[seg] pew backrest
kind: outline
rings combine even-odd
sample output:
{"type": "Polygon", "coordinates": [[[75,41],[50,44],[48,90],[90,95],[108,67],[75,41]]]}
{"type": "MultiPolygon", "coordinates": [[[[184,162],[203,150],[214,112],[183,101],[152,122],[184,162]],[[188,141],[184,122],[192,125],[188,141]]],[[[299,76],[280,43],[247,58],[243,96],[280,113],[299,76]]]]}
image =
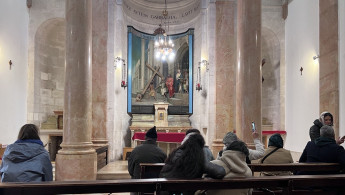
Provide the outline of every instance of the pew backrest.
{"type": "MultiPolygon", "coordinates": [[[[259,164],[254,163],[248,165],[254,174],[254,172],[263,172],[284,171],[289,171],[294,172],[299,171],[314,172],[312,171],[323,172],[328,172],[332,171],[335,172],[339,172],[343,168],[337,163],[297,163],[275,164],[259,164]]],[[[161,170],[164,165],[164,163],[140,163],[141,171],[141,178],[158,178],[159,174],[161,170]]]]}
{"type": "Polygon", "coordinates": [[[7,195],[36,194],[34,195],[65,194],[107,193],[130,192],[151,192],[155,191],[157,195],[162,191],[181,191],[227,189],[263,188],[279,187],[281,189],[283,194],[294,194],[299,187],[307,188],[320,187],[330,187],[339,194],[344,194],[345,190],[345,175],[341,174],[335,175],[306,175],[284,176],[233,178],[220,180],[218,179],[194,179],[190,180],[182,179],[166,179],[162,178],[152,179],[112,180],[80,181],[49,182],[31,183],[0,183],[0,194],[7,195]]]}
{"type": "Polygon", "coordinates": [[[248,165],[254,174],[254,172],[266,172],[283,171],[298,172],[296,171],[315,172],[340,172],[342,168],[341,168],[340,164],[336,163],[296,163],[276,164],[257,164],[253,163],[248,165]]]}

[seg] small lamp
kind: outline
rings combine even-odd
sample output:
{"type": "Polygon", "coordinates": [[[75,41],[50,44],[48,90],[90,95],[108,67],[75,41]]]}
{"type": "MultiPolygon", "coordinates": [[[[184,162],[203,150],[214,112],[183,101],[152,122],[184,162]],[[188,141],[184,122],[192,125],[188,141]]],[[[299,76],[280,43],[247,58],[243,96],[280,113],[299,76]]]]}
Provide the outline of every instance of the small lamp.
{"type": "Polygon", "coordinates": [[[115,61],[115,62],[114,66],[116,70],[116,68],[121,66],[121,62],[123,66],[122,69],[122,74],[121,83],[121,87],[124,87],[124,90],[127,86],[126,77],[127,76],[126,73],[127,73],[126,70],[126,65],[125,60],[120,57],[116,57],[114,61],[115,61]]]}
{"type": "Polygon", "coordinates": [[[209,62],[206,60],[201,60],[203,61],[199,62],[199,68],[201,64],[202,65],[206,67],[206,71],[210,70],[209,69],[209,62]]]}
{"type": "Polygon", "coordinates": [[[200,62],[199,65],[197,73],[196,86],[196,90],[198,91],[202,90],[201,79],[200,62]]]}

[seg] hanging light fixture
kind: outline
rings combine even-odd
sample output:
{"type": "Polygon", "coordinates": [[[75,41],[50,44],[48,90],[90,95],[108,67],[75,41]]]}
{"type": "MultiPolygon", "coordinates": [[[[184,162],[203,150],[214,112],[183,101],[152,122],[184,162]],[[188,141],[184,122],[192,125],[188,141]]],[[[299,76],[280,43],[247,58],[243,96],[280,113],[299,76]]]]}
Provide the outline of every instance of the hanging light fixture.
{"type": "MultiPolygon", "coordinates": [[[[172,60],[175,58],[175,54],[173,49],[174,45],[171,39],[172,38],[169,38],[166,32],[162,27],[162,24],[160,24],[158,28],[154,31],[155,39],[154,47],[156,60],[157,59],[162,60],[160,61],[172,60]]],[[[167,24],[168,22],[168,30],[169,28],[169,21],[167,22],[168,15],[167,6],[166,0],[165,1],[165,9],[162,11],[163,19],[164,17],[165,29],[167,24]]]]}

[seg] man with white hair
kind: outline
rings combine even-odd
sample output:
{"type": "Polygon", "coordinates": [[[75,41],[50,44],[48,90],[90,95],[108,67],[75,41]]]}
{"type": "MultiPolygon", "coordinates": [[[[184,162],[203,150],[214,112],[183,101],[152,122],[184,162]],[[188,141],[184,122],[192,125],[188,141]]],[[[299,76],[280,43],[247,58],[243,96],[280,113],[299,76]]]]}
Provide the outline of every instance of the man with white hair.
{"type": "MultiPolygon", "coordinates": [[[[341,167],[345,167],[345,152],[344,148],[336,143],[334,130],[331,126],[325,125],[321,127],[320,132],[320,137],[318,138],[314,141],[309,141],[306,146],[299,160],[299,162],[311,162],[315,163],[319,162],[326,163],[340,163],[341,167]]],[[[312,172],[310,173],[302,172],[298,174],[333,174],[336,172],[312,172]]]]}

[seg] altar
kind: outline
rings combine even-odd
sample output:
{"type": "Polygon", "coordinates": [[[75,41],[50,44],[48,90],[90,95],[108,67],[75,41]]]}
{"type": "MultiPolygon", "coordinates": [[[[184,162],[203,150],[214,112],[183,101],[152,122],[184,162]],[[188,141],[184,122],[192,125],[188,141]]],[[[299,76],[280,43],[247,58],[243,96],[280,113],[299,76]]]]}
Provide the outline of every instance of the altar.
{"type": "MultiPolygon", "coordinates": [[[[145,141],[145,136],[146,132],[154,126],[156,126],[157,136],[157,141],[158,145],[162,150],[168,154],[174,149],[178,147],[181,143],[185,136],[186,131],[192,128],[190,125],[189,116],[187,115],[168,115],[168,103],[160,103],[154,103],[155,110],[155,114],[133,114],[131,122],[133,122],[129,128],[131,133],[131,147],[126,149],[134,148],[138,145],[145,141]]],[[[126,155],[124,151],[124,156],[126,155]]]]}
{"type": "MultiPolygon", "coordinates": [[[[183,140],[185,136],[185,133],[171,132],[173,133],[157,132],[157,140],[158,146],[162,148],[167,150],[165,151],[168,155],[170,153],[172,149],[174,149],[180,145],[180,144],[183,140]],[[166,144],[166,148],[162,146],[166,144]]],[[[135,148],[137,144],[142,142],[146,140],[145,139],[146,132],[137,132],[133,135],[132,139],[134,142],[134,146],[135,148]]]]}

